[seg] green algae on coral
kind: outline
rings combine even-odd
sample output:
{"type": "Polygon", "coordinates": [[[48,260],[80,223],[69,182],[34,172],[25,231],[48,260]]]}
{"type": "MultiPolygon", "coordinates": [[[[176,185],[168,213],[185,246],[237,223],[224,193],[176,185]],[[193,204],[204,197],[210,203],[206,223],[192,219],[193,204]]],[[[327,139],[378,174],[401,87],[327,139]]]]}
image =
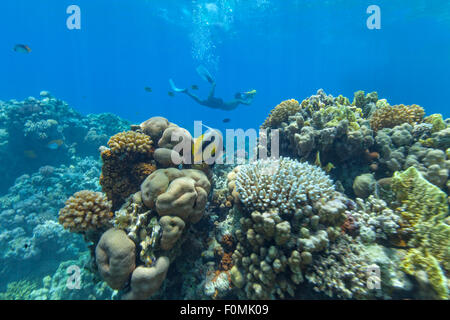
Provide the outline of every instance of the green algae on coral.
{"type": "Polygon", "coordinates": [[[448,211],[447,195],[437,187],[426,180],[415,167],[411,167],[403,172],[395,172],[392,181],[392,187],[397,196],[397,200],[403,204],[398,209],[402,215],[405,225],[410,233],[411,238],[407,244],[411,247],[408,251],[401,264],[402,269],[408,274],[416,276],[418,271],[423,270],[427,275],[429,281],[433,288],[441,299],[448,299],[448,295],[447,280],[443,270],[450,271],[450,227],[446,222],[448,211]]]}
{"type": "Polygon", "coordinates": [[[434,133],[442,130],[446,128],[447,127],[445,123],[441,114],[433,114],[429,116],[427,116],[424,120],[424,122],[427,123],[432,124],[432,133],[434,133]]]}
{"type": "Polygon", "coordinates": [[[436,292],[437,296],[441,299],[448,299],[448,289],[446,283],[447,281],[445,276],[442,271],[436,258],[435,258],[430,254],[421,252],[420,250],[414,249],[410,249],[407,254],[403,259],[401,263],[401,268],[407,273],[411,275],[416,275],[420,271],[425,271],[429,282],[433,288],[436,292]]]}
{"type": "Polygon", "coordinates": [[[34,281],[26,280],[19,280],[21,281],[10,282],[7,286],[6,292],[0,293],[0,300],[30,300],[30,295],[32,291],[38,288],[38,283],[34,281]]]}
{"type": "Polygon", "coordinates": [[[409,226],[414,227],[432,218],[441,217],[442,219],[447,215],[448,211],[447,198],[446,194],[437,187],[427,181],[415,167],[411,167],[402,172],[395,172],[392,181],[392,189],[397,193],[397,198],[403,205],[401,211],[402,217],[409,226]]]}

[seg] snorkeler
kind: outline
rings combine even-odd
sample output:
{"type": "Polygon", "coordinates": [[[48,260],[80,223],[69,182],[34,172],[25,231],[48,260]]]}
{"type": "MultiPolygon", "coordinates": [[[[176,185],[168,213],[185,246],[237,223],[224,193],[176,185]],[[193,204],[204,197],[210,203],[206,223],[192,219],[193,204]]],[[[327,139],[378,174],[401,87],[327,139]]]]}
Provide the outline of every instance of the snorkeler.
{"type": "Polygon", "coordinates": [[[194,100],[201,105],[216,109],[220,109],[229,111],[235,109],[239,104],[249,105],[251,104],[256,93],[256,90],[252,90],[248,92],[236,93],[233,100],[226,102],[223,99],[214,97],[216,85],[215,80],[211,76],[207,69],[203,66],[199,66],[196,70],[197,72],[203,79],[211,84],[211,88],[207,99],[201,99],[187,89],[180,89],[176,87],[172,79],[168,80],[171,86],[173,91],[178,92],[185,93],[194,100]]]}

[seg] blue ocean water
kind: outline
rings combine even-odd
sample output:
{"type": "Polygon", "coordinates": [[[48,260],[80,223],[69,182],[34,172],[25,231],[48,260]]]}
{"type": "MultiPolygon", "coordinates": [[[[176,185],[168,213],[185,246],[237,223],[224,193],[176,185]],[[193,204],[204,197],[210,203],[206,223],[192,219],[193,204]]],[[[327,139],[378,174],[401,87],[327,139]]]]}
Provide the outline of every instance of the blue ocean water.
{"type": "MultiPolygon", "coordinates": [[[[448,269],[448,255],[436,264],[447,284],[445,291],[434,283],[421,286],[397,266],[408,248],[403,238],[388,238],[387,230],[398,222],[400,210],[391,193],[384,198],[382,187],[390,184],[394,173],[416,167],[432,187],[440,190],[442,208],[450,191],[449,174],[450,138],[450,105],[447,95],[450,85],[450,2],[445,0],[188,0],[1,0],[0,8],[0,176],[0,299],[115,299],[130,294],[131,271],[120,293],[115,292],[105,276],[92,267],[98,260],[93,253],[106,226],[98,228],[96,235],[68,230],[58,218],[66,201],[78,191],[103,192],[113,201],[116,196],[102,179],[116,169],[136,185],[110,209],[116,212],[128,196],[139,191],[143,180],[154,170],[167,167],[152,158],[123,158],[112,166],[106,146],[110,137],[152,117],[161,116],[193,133],[195,120],[216,129],[259,129],[274,107],[288,99],[325,101],[322,91],[335,97],[342,95],[353,101],[355,91],[376,92],[391,105],[421,105],[427,115],[442,113],[441,122],[404,124],[384,131],[359,127],[370,118],[358,119],[357,130],[360,136],[350,137],[353,129],[330,141],[324,124],[317,125],[309,108],[291,124],[294,138],[285,127],[282,154],[322,167],[336,184],[335,189],[349,197],[342,201],[349,219],[338,228],[344,238],[349,235],[377,261],[387,262],[382,267],[396,276],[376,298],[449,298],[448,269]],[[229,111],[209,108],[170,87],[169,78],[180,88],[185,88],[203,98],[208,96],[211,85],[196,72],[199,66],[205,67],[216,82],[215,96],[229,102],[239,93],[256,90],[253,101],[229,111]],[[316,140],[306,154],[292,143],[308,126],[315,127],[316,140]],[[83,268],[81,290],[73,290],[64,277],[71,266],[83,268]],[[372,243],[368,245],[353,232],[350,212],[363,221],[372,243]],[[385,214],[379,219],[387,224],[374,230],[358,210],[385,214]],[[67,23],[73,13],[66,10],[73,5],[80,9],[80,29],[70,29],[67,23]],[[369,28],[372,12],[367,10],[374,5],[379,9],[380,28],[369,28]]],[[[237,242],[235,225],[226,220],[234,214],[235,189],[229,189],[227,177],[234,167],[217,165],[205,170],[212,185],[204,215],[188,239],[193,245],[182,252],[185,260],[175,265],[172,260],[167,278],[180,278],[180,289],[174,280],[155,295],[161,299],[252,299],[256,296],[230,293],[231,281],[210,275],[230,272],[229,261],[237,242]]],[[[331,297],[323,292],[297,292],[295,298],[361,298],[342,295],[338,288],[331,297]]],[[[136,258],[138,265],[153,266],[158,257],[136,258]]],[[[449,229],[448,207],[438,222],[446,225],[444,241],[449,229]]],[[[326,266],[328,257],[319,253],[313,260],[326,266]]],[[[359,258],[350,255],[345,264],[358,264],[359,258]]],[[[327,266],[337,274],[344,274],[338,266],[327,266]]],[[[319,287],[313,272],[307,280],[319,287]]],[[[302,238],[301,231],[295,230],[292,236],[302,238]]],[[[271,293],[267,298],[284,298],[271,293]]],[[[153,209],[147,211],[159,218],[153,209]]]]}
{"type": "Polygon", "coordinates": [[[225,128],[222,118],[232,118],[230,126],[236,128],[257,128],[270,110],[282,100],[290,98],[301,99],[314,93],[320,88],[331,94],[351,97],[356,90],[376,91],[393,104],[420,104],[430,113],[438,112],[448,115],[448,102],[441,98],[450,85],[450,41],[450,9],[446,0],[380,1],[185,1],[170,0],[142,1],[80,0],[75,2],[81,9],[81,30],[68,30],[66,26],[66,9],[74,1],[1,1],[0,10],[2,76],[0,80],[0,98],[4,100],[11,98],[22,99],[46,89],[83,113],[111,112],[136,123],[147,119],[149,115],[158,114],[188,127],[195,120],[202,120],[210,126],[225,128]],[[207,66],[217,81],[217,96],[231,100],[235,92],[257,89],[257,95],[252,106],[242,106],[231,112],[207,109],[184,96],[170,97],[168,79],[172,78],[180,87],[196,84],[200,87],[199,95],[207,95],[209,85],[196,74],[195,69],[200,64],[207,66]],[[373,4],[381,7],[381,30],[369,30],[366,25],[368,6],[373,4]],[[27,43],[33,51],[28,55],[17,54],[12,49],[16,43],[27,43]],[[147,85],[154,91],[149,94],[144,89],[147,85]]]}

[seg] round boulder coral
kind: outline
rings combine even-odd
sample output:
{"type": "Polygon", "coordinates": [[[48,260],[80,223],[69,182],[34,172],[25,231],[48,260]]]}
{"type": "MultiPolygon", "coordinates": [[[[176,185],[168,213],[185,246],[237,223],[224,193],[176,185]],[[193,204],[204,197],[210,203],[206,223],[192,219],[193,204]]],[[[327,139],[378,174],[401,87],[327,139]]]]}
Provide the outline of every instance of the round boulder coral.
{"type": "Polygon", "coordinates": [[[97,265],[101,275],[111,288],[116,289],[121,289],[128,280],[129,276],[135,268],[135,245],[133,241],[127,237],[126,233],[122,230],[112,228],[105,232],[100,239],[95,251],[97,265]]]}
{"type": "Polygon", "coordinates": [[[146,178],[141,186],[142,200],[147,207],[153,209],[154,207],[160,216],[170,215],[179,217],[186,222],[196,223],[201,219],[207,202],[207,197],[211,187],[210,183],[205,174],[201,171],[193,169],[178,170],[170,167],[170,169],[159,169],[146,178]]]}
{"type": "Polygon", "coordinates": [[[146,267],[140,266],[134,270],[131,279],[131,291],[124,295],[124,299],[129,300],[143,300],[147,299],[157,292],[166,277],[168,269],[170,263],[169,258],[162,256],[157,259],[155,263],[152,267],[146,267]]]}
{"type": "Polygon", "coordinates": [[[176,242],[180,237],[184,229],[185,225],[184,221],[180,218],[175,216],[163,216],[159,221],[163,231],[161,239],[161,248],[164,250],[170,250],[174,246],[176,242]]]}

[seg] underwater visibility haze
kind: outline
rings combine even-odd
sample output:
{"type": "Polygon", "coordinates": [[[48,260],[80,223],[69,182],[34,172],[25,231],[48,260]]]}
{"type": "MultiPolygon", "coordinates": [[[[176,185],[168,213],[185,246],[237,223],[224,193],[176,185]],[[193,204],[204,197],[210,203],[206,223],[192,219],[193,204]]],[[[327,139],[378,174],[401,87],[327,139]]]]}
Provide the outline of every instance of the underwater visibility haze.
{"type": "Polygon", "coordinates": [[[449,299],[450,243],[449,191],[450,147],[450,103],[447,97],[450,86],[450,2],[443,0],[280,0],[73,0],[5,0],[0,2],[0,177],[0,300],[162,299],[449,299]]]}

